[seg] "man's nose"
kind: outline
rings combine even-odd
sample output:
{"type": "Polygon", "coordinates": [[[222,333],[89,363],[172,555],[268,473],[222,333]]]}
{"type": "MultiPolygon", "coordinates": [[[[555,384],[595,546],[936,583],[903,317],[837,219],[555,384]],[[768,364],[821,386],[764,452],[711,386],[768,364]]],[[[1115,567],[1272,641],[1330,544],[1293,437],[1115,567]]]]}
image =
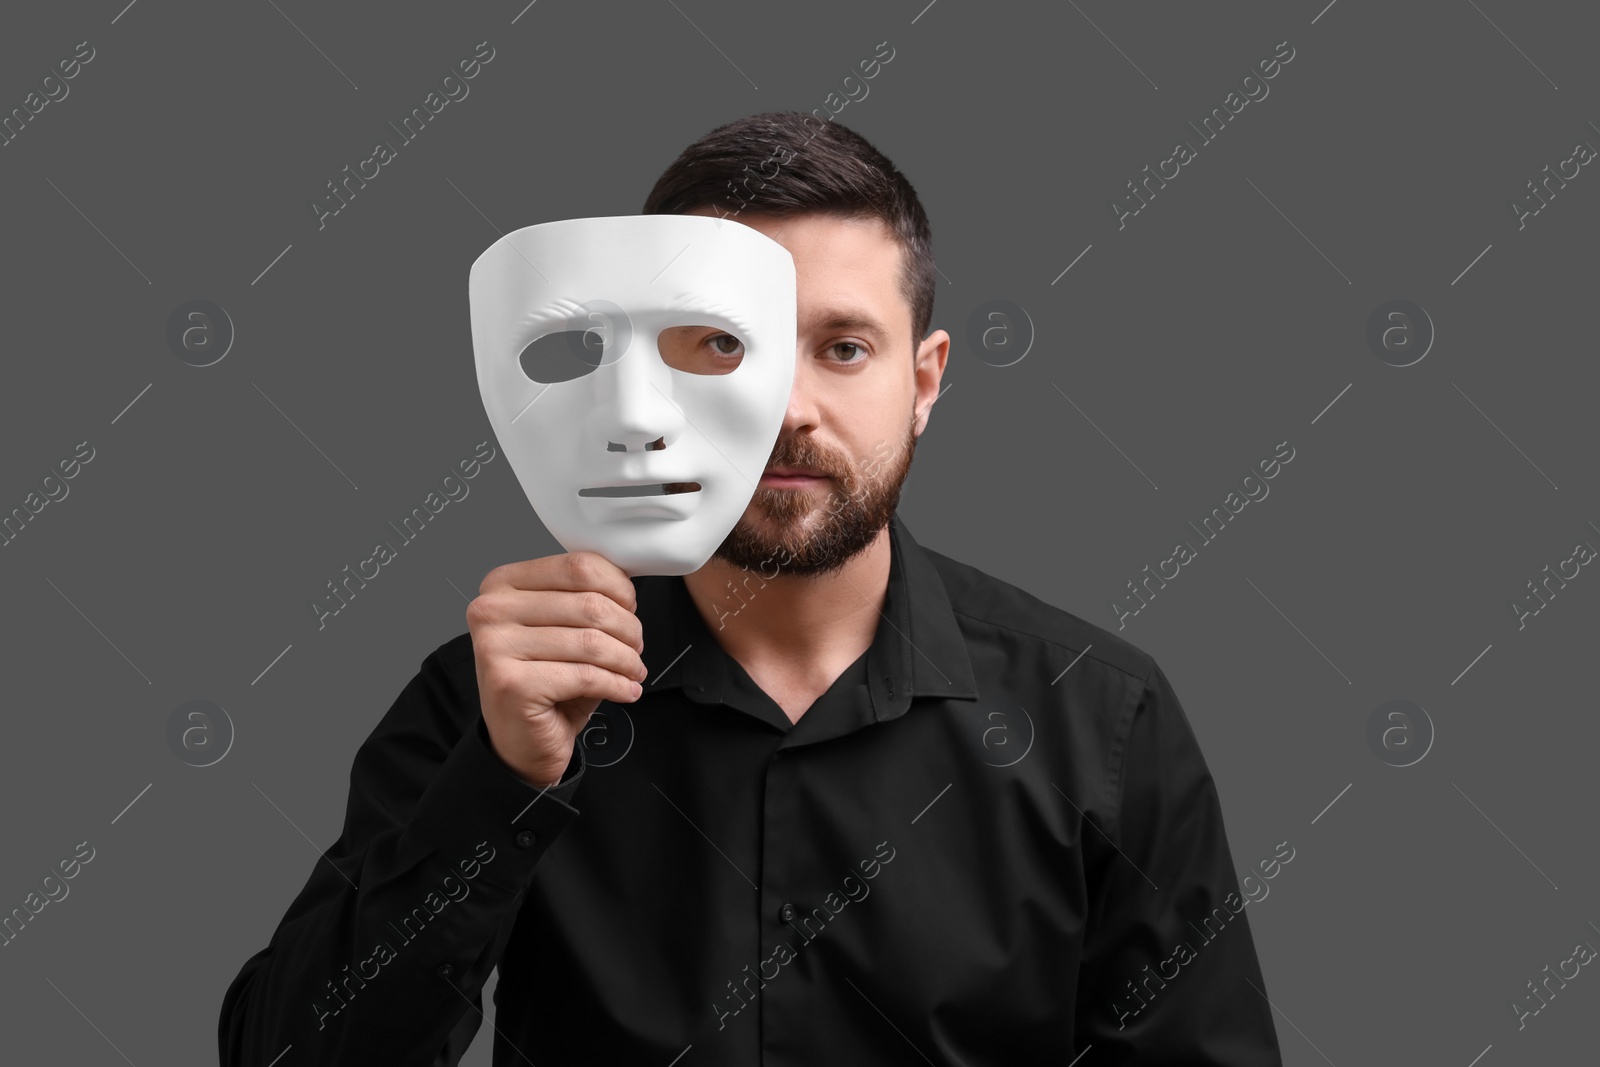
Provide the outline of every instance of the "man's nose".
{"type": "Polygon", "coordinates": [[[636,336],[630,350],[609,367],[602,367],[596,375],[597,413],[595,427],[611,451],[642,451],[650,447],[664,447],[675,441],[682,432],[685,420],[681,409],[671,397],[671,382],[667,367],[654,347],[636,336]]]}
{"type": "Polygon", "coordinates": [[[781,430],[787,436],[818,425],[820,417],[816,399],[811,388],[809,369],[801,355],[797,353],[795,371],[781,430]]]}

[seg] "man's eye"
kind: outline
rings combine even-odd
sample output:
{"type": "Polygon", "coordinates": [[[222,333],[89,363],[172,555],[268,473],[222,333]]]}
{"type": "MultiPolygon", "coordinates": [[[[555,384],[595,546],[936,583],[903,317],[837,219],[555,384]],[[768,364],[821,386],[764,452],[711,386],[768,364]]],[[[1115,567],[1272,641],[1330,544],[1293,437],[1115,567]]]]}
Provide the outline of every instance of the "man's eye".
{"type": "Polygon", "coordinates": [[[730,356],[742,351],[743,345],[739,339],[731,335],[725,333],[715,335],[707,340],[720,355],[730,356]]]}
{"type": "Polygon", "coordinates": [[[663,329],[658,338],[659,351],[664,362],[675,369],[688,373],[718,375],[731,373],[741,365],[745,354],[745,346],[740,338],[723,330],[718,330],[708,324],[696,326],[671,326],[663,329]]]}
{"type": "Polygon", "coordinates": [[[843,350],[851,350],[844,353],[847,358],[833,360],[843,364],[852,364],[862,362],[866,351],[863,345],[853,342],[839,342],[829,347],[829,351],[836,352],[843,350]],[[859,354],[861,358],[853,358],[859,354]]]}

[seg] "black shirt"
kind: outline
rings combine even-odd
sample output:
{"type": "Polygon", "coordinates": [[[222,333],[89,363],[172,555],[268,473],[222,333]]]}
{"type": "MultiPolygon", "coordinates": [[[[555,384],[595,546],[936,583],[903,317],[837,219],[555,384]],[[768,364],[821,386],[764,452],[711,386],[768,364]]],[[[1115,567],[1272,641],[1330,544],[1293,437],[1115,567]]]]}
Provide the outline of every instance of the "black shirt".
{"type": "MultiPolygon", "coordinates": [[[[794,724],[720,646],[677,576],[635,578],[649,676],[636,703],[599,705],[561,782],[542,791],[518,779],[491,749],[481,718],[470,633],[434,650],[355,755],[343,831],[292,903],[266,948],[250,957],[226,992],[218,1026],[225,1067],[279,1067],[314,1064],[455,1065],[481,1025],[482,985],[497,964],[495,1065],[968,1065],[1065,1064],[1092,1045],[1084,1064],[1282,1066],[1273,1023],[1211,776],[1173,688],[1151,657],[1112,633],[917,543],[895,517],[886,603],[871,647],[794,724]]],[[[720,627],[736,625],[738,600],[762,595],[756,572],[717,611],[720,627]]]]}

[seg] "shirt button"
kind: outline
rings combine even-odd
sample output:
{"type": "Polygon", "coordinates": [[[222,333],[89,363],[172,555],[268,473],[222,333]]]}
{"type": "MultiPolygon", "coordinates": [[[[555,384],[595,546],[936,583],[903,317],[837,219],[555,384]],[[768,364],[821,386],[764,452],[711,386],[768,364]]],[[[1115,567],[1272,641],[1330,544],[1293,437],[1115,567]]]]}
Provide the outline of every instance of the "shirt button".
{"type": "Polygon", "coordinates": [[[451,978],[455,972],[454,966],[449,963],[443,963],[435,970],[439,977],[447,980],[451,978]]]}
{"type": "Polygon", "coordinates": [[[532,847],[536,841],[536,836],[532,831],[526,830],[521,830],[515,836],[514,840],[516,845],[520,848],[526,849],[532,847]]]}
{"type": "Polygon", "coordinates": [[[794,919],[797,913],[796,907],[791,903],[785,903],[780,906],[779,913],[780,921],[787,923],[794,919]]]}

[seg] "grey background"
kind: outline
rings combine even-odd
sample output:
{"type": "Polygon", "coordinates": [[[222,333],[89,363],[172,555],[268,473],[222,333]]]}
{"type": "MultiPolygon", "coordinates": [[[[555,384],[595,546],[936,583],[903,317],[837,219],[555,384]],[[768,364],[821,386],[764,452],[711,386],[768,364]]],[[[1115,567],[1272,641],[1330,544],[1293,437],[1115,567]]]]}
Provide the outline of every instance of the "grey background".
{"type": "MultiPolygon", "coordinates": [[[[920,540],[1112,630],[1111,602],[1284,439],[1297,450],[1270,488],[1120,633],[1158,658],[1184,702],[1217,781],[1241,874],[1287,839],[1297,855],[1249,910],[1287,1065],[1566,1062],[1593,1046],[1600,980],[1585,972],[1519,1033],[1510,1002],[1583,939],[1597,945],[1592,659],[1599,580],[1588,568],[1520,632],[1509,602],[1597,530],[1593,239],[1600,180],[1586,169],[1520,232],[1507,202],[1581,138],[1600,145],[1593,12],[1502,1],[1183,4],[670,3],[240,4],[112,2],[9,9],[0,44],[0,109],[10,110],[84,38],[98,54],[0,157],[6,220],[0,510],[9,511],[86,438],[97,456],[0,556],[6,632],[0,912],[14,907],[83,839],[97,856],[0,956],[6,1056],[33,1062],[213,1063],[219,999],[338,834],[352,754],[429,651],[465,629],[465,599],[495,564],[555,552],[501,456],[321,632],[307,603],[491,434],[472,375],[465,272],[498,232],[562,217],[631,213],[676,151],[712,126],[757,109],[814,108],[884,39],[896,56],[841,115],[907,172],[930,211],[942,275],[934,319],[955,338],[942,395],[910,478],[901,513],[920,540]],[[456,102],[320,232],[307,203],[484,39],[497,54],[456,102]],[[1286,39],[1297,52],[1269,88],[1120,232],[1107,204],[1286,39]],[[1416,366],[1388,367],[1364,343],[1367,315],[1395,297],[1426,308],[1439,338],[1416,366]],[[214,367],[186,366],[165,345],[167,315],[195,297],[226,307],[238,339],[214,367]],[[1391,698],[1420,703],[1438,732],[1424,761],[1395,769],[1366,746],[1367,716],[1391,698]],[[220,703],[238,731],[226,759],[187,767],[166,746],[168,715],[193,698],[220,703]],[[965,341],[968,317],[993,298],[1026,308],[1037,335],[1021,363],[991,367],[965,341]]],[[[488,1063],[486,1025],[466,1062],[488,1063]]]]}

